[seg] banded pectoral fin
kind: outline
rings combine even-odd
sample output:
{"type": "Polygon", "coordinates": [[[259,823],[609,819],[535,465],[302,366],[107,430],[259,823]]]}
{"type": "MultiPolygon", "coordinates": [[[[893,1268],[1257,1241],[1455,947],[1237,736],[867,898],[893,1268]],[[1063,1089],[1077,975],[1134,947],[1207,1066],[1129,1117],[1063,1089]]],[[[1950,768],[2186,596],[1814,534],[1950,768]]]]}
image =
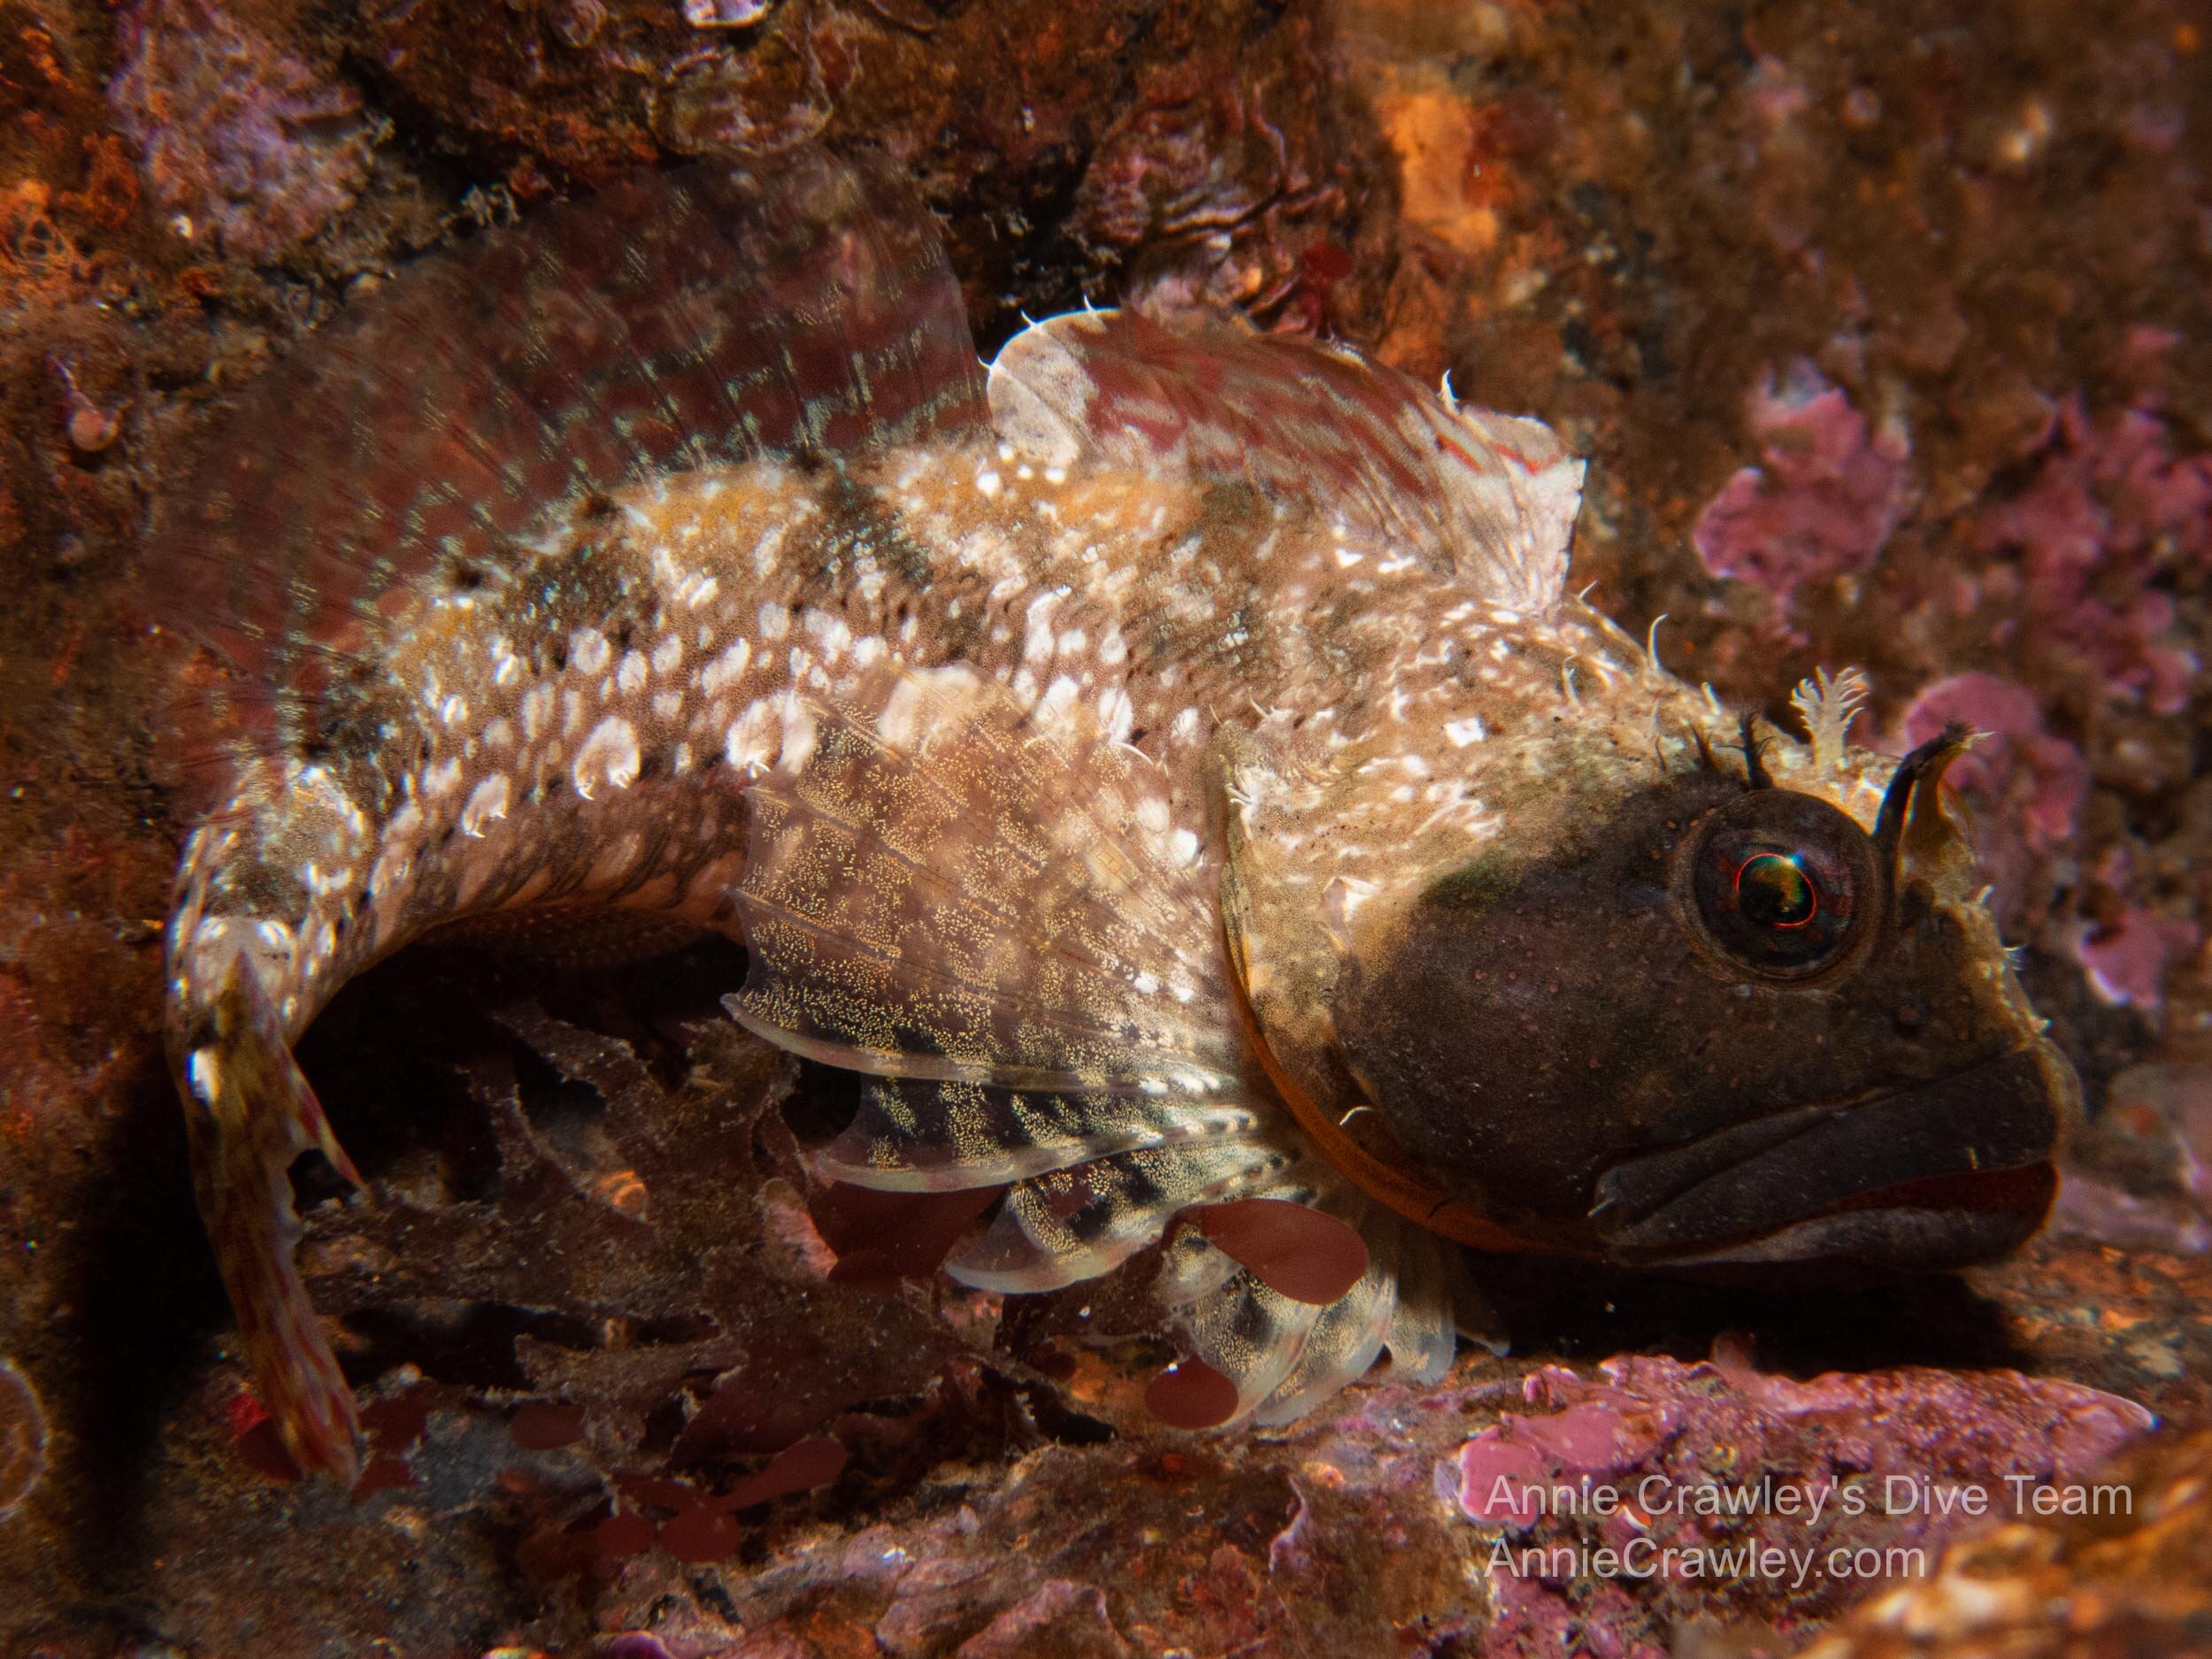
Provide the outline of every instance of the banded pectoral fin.
{"type": "Polygon", "coordinates": [[[359,1186],[361,1177],[335,1139],[315,1094],[291,1053],[276,1015],[248,965],[234,960],[216,995],[186,1030],[175,1057],[187,1111],[195,1185],[202,1212],[234,1312],[254,1385],[295,1461],[304,1473],[327,1473],[350,1484],[358,1473],[358,1422],[352,1395],[293,1262],[301,1231],[290,1181],[291,1165],[303,1152],[319,1151],[347,1181],[359,1186]]]}
{"type": "Polygon", "coordinates": [[[1163,1395],[1164,1417],[1187,1425],[1295,1415],[1366,1368],[1386,1341],[1425,1375],[1451,1353],[1449,1303],[1435,1274],[1404,1279],[1399,1226],[1316,1164],[1299,1130],[1249,1069],[1225,972],[1212,864],[1161,831],[1167,786],[1149,762],[1079,718],[1015,708],[1002,693],[957,671],[893,676],[862,697],[809,707],[805,741],[749,793],[750,836],[738,902],[751,957],[746,989],[729,1004],[741,1024],[795,1053],[874,1076],[853,1124],[817,1157],[821,1174],[856,1185],[916,1192],[1005,1187],[1004,1197],[946,1261],[955,1279],[997,1292],[1048,1292],[1111,1271],[1186,1219],[1160,1286],[1167,1321],[1214,1382],[1202,1411],[1163,1395]],[[1255,1242],[1249,1225],[1215,1243],[1204,1218],[1257,1202],[1294,1214],[1264,1253],[1288,1256],[1294,1294],[1230,1252],[1255,1242]]]}
{"type": "Polygon", "coordinates": [[[1370,1202],[1324,1165],[1310,1162],[1259,1202],[1198,1211],[1170,1243],[1160,1290],[1187,1357],[1154,1381],[1147,1398],[1156,1415],[1178,1426],[1201,1429],[1250,1417],[1264,1425],[1294,1421],[1361,1376],[1387,1350],[1393,1375],[1418,1384],[1437,1381],[1449,1370],[1456,1348],[1453,1273],[1446,1243],[1370,1202]],[[1322,1230],[1331,1226],[1361,1248],[1348,1252],[1322,1230]],[[1282,1248],[1286,1231],[1297,1235],[1293,1254],[1282,1248]]]}

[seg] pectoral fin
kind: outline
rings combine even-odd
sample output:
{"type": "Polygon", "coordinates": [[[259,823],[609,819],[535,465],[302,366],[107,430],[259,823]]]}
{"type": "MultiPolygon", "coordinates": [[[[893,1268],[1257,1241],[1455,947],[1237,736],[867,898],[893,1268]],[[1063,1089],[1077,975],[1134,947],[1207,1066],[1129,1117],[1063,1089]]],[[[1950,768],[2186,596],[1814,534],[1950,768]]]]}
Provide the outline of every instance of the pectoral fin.
{"type": "Polygon", "coordinates": [[[1047,1291],[1109,1272],[1187,1218],[1169,1248],[1159,1288],[1167,1322],[1204,1371],[1202,1410],[1175,1402],[1162,1415],[1186,1427],[1259,1416],[1286,1421],[1365,1371],[1386,1344],[1419,1375],[1439,1374],[1453,1353],[1449,1288],[1430,1259],[1438,1246],[1357,1193],[1314,1156],[1246,1052],[1225,956],[1213,860],[1176,856],[1159,824],[1166,784],[1147,760],[1077,718],[1040,715],[961,669],[894,674],[851,696],[811,705],[812,741],[750,789],[748,867],[736,895],[752,959],[746,987],[729,1005],[743,1025],[798,1054],[876,1076],[852,1125],[817,1158],[824,1175],[879,1189],[944,1190],[1007,1185],[1003,1202],[947,1261],[952,1277],[993,1291],[1047,1291]],[[1331,1263],[1265,1260],[1247,1267],[1205,1236],[1204,1208],[1251,1199],[1308,1207],[1339,1218],[1310,1232],[1331,1263]],[[1348,1225],[1364,1239],[1365,1257],[1344,1244],[1348,1225]]]}

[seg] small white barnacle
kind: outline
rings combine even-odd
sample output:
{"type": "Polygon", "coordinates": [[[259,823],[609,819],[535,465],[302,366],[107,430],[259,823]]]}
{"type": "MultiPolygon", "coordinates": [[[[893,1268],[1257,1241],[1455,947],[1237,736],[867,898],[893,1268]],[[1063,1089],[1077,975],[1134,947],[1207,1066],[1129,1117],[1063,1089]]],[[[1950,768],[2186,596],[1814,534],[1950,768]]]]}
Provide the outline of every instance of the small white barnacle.
{"type": "Polygon", "coordinates": [[[495,772],[481,780],[471,793],[463,807],[458,822],[461,832],[472,838],[480,839],[488,826],[505,818],[509,810],[511,782],[506,772],[495,772]]]}
{"type": "Polygon", "coordinates": [[[750,703],[730,724],[726,732],[725,759],[733,769],[749,773],[764,769],[774,757],[780,729],[772,701],[765,698],[750,703]]]}
{"type": "Polygon", "coordinates": [[[629,721],[618,715],[603,718],[592,730],[577,752],[572,769],[572,780],[579,795],[589,801],[602,785],[619,790],[635,782],[641,770],[641,756],[635,730],[629,721]]]}

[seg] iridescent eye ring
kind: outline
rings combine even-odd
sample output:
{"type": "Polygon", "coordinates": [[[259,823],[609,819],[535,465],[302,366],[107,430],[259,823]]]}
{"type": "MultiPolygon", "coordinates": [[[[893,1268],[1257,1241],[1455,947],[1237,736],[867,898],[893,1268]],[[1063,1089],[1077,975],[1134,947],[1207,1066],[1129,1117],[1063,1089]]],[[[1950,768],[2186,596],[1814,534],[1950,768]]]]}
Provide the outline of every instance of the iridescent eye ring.
{"type": "Polygon", "coordinates": [[[1815,796],[1774,787],[1742,794],[1704,816],[1686,839],[1677,865],[1678,892],[1691,933],[1734,971],[1770,981],[1801,983],[1826,976],[1855,958],[1884,914],[1884,886],[1875,842],[1859,825],[1834,806],[1815,796]]]}
{"type": "Polygon", "coordinates": [[[1738,911],[1758,926],[1782,930],[1796,930],[1810,926],[1821,912],[1819,888],[1805,868],[1803,856],[1762,851],[1744,860],[1737,871],[1733,884],[1738,911]]]}

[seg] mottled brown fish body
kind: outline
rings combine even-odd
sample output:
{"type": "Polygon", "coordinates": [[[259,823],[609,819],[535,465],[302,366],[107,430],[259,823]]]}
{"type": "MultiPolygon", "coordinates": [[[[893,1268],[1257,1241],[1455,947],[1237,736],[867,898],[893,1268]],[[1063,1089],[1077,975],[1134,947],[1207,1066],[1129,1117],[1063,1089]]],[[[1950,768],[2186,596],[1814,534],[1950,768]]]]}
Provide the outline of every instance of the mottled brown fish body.
{"type": "MultiPolygon", "coordinates": [[[[1190,1361],[1155,1394],[1171,1421],[1294,1417],[1388,1352],[1409,1375],[1438,1376],[1478,1305],[1440,1236],[1631,1261],[1941,1265],[2002,1249],[2035,1225],[2071,1080],[2019,996],[1937,796],[1946,745],[1896,764],[1845,746],[1849,686],[1809,691],[1809,744],[1725,756],[1737,724],[1562,588],[1581,468],[1535,423],[1459,408],[1342,349],[1107,312],[1058,319],[1018,335],[977,385],[949,273],[893,180],[813,157],[779,189],[744,177],[617,194],[611,210],[643,239],[611,298],[587,209],[484,257],[525,271],[547,316],[580,316],[571,365],[542,315],[502,312],[481,348],[439,368],[454,475],[363,484],[374,509],[333,519],[342,590],[321,613],[291,584],[288,616],[233,594],[208,637],[244,690],[224,790],[187,849],[171,933],[170,1043],[188,1105],[199,1191],[262,1389],[304,1467],[346,1471],[355,1457],[350,1399],[292,1266],[291,1157],[312,1145],[353,1178],[288,1048],[345,979],[413,939],[469,917],[623,909],[730,933],[749,950],[737,1018],[784,1047],[868,1075],[858,1118],[818,1159],[826,1176],[906,1190],[1006,1187],[948,1271],[995,1291],[1043,1290],[1107,1271],[1166,1236],[1158,1300],[1190,1361]],[[653,230],[656,198],[681,223],[724,211],[725,252],[772,244],[791,273],[718,288],[694,235],[653,230]]],[[[262,517],[240,492],[274,463],[249,452],[180,511],[181,548],[223,569],[262,517]]],[[[360,351],[287,373],[311,421],[399,401],[359,391],[360,351]]],[[[435,314],[406,285],[358,336],[435,314]]],[[[447,307],[476,290],[442,266],[425,287],[447,307]]],[[[296,571],[337,555],[287,544],[296,571]]]]}

